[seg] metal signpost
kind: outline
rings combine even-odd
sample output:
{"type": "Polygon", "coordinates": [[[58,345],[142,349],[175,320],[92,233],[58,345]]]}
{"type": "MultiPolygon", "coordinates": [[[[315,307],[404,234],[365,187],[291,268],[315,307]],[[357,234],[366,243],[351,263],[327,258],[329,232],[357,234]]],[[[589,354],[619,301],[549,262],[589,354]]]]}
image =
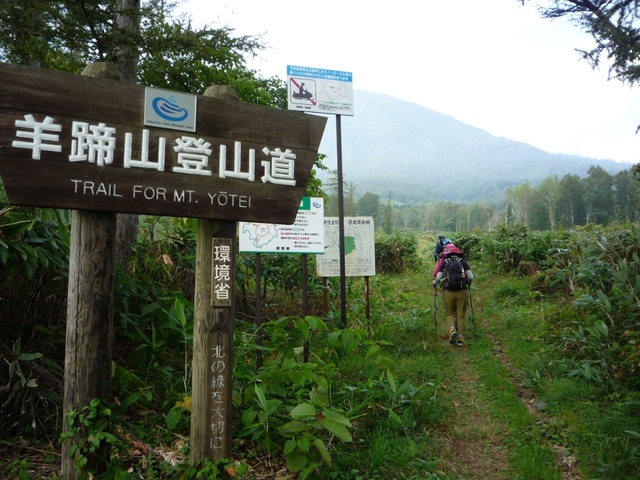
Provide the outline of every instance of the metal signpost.
{"type": "MultiPolygon", "coordinates": [[[[344,220],[344,204],[341,129],[341,115],[354,115],[352,73],[340,71],[298,66],[287,66],[288,109],[313,113],[336,114],[337,161],[339,219],[344,220]]],[[[341,220],[339,227],[340,273],[341,326],[345,327],[347,322],[344,234],[344,226],[341,220]]]]}

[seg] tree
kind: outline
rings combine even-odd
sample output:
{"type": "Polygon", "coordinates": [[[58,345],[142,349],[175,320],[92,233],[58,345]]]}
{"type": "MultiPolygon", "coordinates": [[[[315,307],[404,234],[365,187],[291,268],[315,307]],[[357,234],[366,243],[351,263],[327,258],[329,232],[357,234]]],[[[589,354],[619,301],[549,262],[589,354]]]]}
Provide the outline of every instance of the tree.
{"type": "Polygon", "coordinates": [[[615,198],[615,219],[624,222],[635,222],[639,219],[640,205],[640,184],[634,180],[633,173],[629,170],[624,170],[613,176],[613,186],[615,198]]]}
{"type": "Polygon", "coordinates": [[[407,206],[404,206],[400,209],[399,209],[396,215],[396,227],[400,228],[409,229],[409,223],[412,212],[411,207],[407,206]]]}
{"type": "Polygon", "coordinates": [[[233,36],[233,29],[228,27],[195,29],[185,16],[172,15],[177,5],[159,0],[149,0],[136,15],[137,0],[3,0],[0,4],[0,60],[18,64],[38,64],[44,68],[79,73],[87,64],[95,62],[128,63],[130,73],[133,65],[132,59],[137,59],[136,77],[137,83],[155,87],[201,94],[209,85],[222,84],[234,87],[242,101],[283,108],[286,104],[286,84],[276,77],[265,79],[247,67],[246,60],[264,48],[258,36],[233,36]],[[138,21],[140,28],[129,28],[138,21]]]}
{"type": "MultiPolygon", "coordinates": [[[[640,26],[639,4],[637,0],[549,0],[546,6],[538,4],[538,9],[544,17],[552,19],[562,17],[566,17],[573,23],[591,35],[595,41],[595,47],[587,51],[580,51],[583,57],[595,68],[600,65],[601,57],[611,62],[609,69],[610,76],[631,84],[639,83],[640,77],[640,38],[638,34],[640,26]]],[[[523,5],[527,0],[522,0],[523,5]]]]}
{"type": "MultiPolygon", "coordinates": [[[[137,242],[137,236],[139,228],[139,217],[135,214],[121,214],[117,214],[116,239],[116,261],[124,266],[133,252],[133,247],[137,242]]],[[[140,26],[139,20],[140,14],[140,0],[119,0],[119,8],[115,16],[115,29],[125,36],[135,35],[139,32],[140,26]]],[[[118,47],[115,52],[115,61],[122,80],[131,83],[137,83],[138,52],[136,48],[129,43],[118,47]]]]}
{"type": "MultiPolygon", "coordinates": [[[[595,42],[595,46],[590,50],[578,50],[594,69],[600,66],[602,58],[611,63],[608,68],[610,78],[615,78],[630,85],[634,85],[640,82],[640,5],[638,0],[548,0],[546,6],[538,4],[538,9],[544,17],[553,19],[562,17],[566,17],[577,26],[591,35],[595,42]]],[[[636,164],[636,171],[640,168],[640,164],[636,164]]],[[[522,5],[527,0],[521,0],[522,5]]],[[[636,133],[640,130],[638,125],[636,133]]]]}
{"type": "Polygon", "coordinates": [[[379,195],[374,194],[367,192],[356,202],[356,210],[358,215],[374,217],[376,219],[379,211],[380,199],[379,195]]]}
{"type": "MultiPolygon", "coordinates": [[[[338,195],[339,189],[338,174],[338,170],[329,170],[328,174],[329,176],[325,184],[325,188],[328,196],[325,206],[325,216],[336,217],[339,215],[339,206],[338,195]]],[[[342,187],[345,191],[346,182],[343,175],[342,187]]]]}
{"type": "Polygon", "coordinates": [[[614,212],[613,177],[601,167],[597,166],[592,166],[588,171],[588,176],[583,181],[585,188],[586,222],[607,225],[614,212]]]}
{"type": "Polygon", "coordinates": [[[543,202],[548,218],[550,230],[556,230],[557,218],[557,209],[561,194],[560,182],[557,175],[555,175],[546,178],[538,187],[538,191],[543,202]]]}
{"type": "Polygon", "coordinates": [[[571,227],[575,225],[585,225],[586,221],[586,217],[584,203],[584,186],[578,175],[566,174],[560,181],[560,191],[559,208],[561,217],[560,219],[563,226],[567,227],[571,227]]]}
{"type": "Polygon", "coordinates": [[[112,43],[112,30],[115,3],[98,0],[75,1],[5,0],[0,4],[0,59],[7,62],[21,64],[37,64],[43,68],[79,73],[86,64],[98,61],[108,61],[106,53],[112,43]]]}
{"type": "Polygon", "coordinates": [[[316,157],[313,168],[307,182],[305,189],[305,196],[312,197],[322,197],[326,202],[328,197],[326,192],[322,188],[322,180],[318,176],[318,171],[327,171],[330,169],[322,163],[326,159],[326,155],[318,153],[316,157]]]}
{"type": "Polygon", "coordinates": [[[345,198],[344,199],[344,213],[345,217],[355,216],[357,211],[356,204],[355,193],[356,195],[357,184],[353,182],[349,182],[347,185],[345,198]]]}
{"type": "Polygon", "coordinates": [[[525,183],[517,187],[507,189],[507,195],[506,202],[511,212],[512,217],[511,222],[530,226],[530,219],[533,209],[533,198],[535,191],[527,180],[525,183]]]}
{"type": "Polygon", "coordinates": [[[384,229],[385,234],[391,235],[393,228],[393,210],[391,200],[391,193],[389,193],[388,200],[385,208],[384,229]]]}

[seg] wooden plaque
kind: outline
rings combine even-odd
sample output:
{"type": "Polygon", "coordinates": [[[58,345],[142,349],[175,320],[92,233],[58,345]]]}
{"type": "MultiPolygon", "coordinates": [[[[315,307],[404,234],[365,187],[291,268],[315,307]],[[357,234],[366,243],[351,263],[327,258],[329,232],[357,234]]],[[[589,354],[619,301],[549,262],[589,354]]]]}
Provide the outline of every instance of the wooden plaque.
{"type": "Polygon", "coordinates": [[[126,83],[16,65],[0,63],[0,175],[10,203],[20,205],[230,220],[293,224],[323,133],[327,118],[228,100],[197,95],[196,132],[188,132],[144,125],[145,87],[126,83]]]}

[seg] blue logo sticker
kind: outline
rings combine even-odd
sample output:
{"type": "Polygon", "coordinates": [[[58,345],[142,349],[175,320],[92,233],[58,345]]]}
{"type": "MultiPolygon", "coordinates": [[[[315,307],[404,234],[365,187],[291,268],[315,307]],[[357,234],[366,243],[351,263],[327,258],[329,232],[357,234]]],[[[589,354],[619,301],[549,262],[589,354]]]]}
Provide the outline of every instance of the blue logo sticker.
{"type": "Polygon", "coordinates": [[[316,208],[320,208],[321,206],[320,202],[313,202],[313,206],[316,208]]]}
{"type": "Polygon", "coordinates": [[[188,110],[179,106],[173,95],[170,95],[168,99],[161,97],[157,97],[153,99],[152,104],[154,111],[161,117],[167,120],[173,121],[175,122],[185,120],[188,116],[188,110]]]}

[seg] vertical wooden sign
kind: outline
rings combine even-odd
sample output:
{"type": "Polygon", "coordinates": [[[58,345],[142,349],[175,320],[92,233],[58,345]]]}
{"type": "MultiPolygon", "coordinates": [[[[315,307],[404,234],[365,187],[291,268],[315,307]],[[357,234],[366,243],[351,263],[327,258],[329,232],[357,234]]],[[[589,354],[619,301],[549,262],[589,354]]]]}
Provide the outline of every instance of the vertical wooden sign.
{"type": "Polygon", "coordinates": [[[230,307],[232,293],[234,286],[232,275],[233,257],[232,258],[233,244],[233,240],[229,238],[212,238],[212,245],[213,262],[211,286],[212,284],[212,291],[211,295],[212,307],[230,307]]]}
{"type": "Polygon", "coordinates": [[[198,225],[196,253],[196,274],[194,322],[193,383],[191,433],[191,464],[195,465],[206,458],[218,459],[231,456],[231,433],[233,349],[235,260],[236,254],[235,241],[237,222],[201,220],[198,225]]]}
{"type": "MultiPolygon", "coordinates": [[[[191,443],[190,465],[195,465],[206,458],[219,459],[231,456],[231,442],[233,375],[233,350],[235,273],[237,222],[225,221],[199,220],[196,250],[196,273],[194,315],[194,338],[192,394],[191,443]]],[[[213,86],[204,95],[232,100],[239,100],[234,88],[226,86],[213,86]]]]}

